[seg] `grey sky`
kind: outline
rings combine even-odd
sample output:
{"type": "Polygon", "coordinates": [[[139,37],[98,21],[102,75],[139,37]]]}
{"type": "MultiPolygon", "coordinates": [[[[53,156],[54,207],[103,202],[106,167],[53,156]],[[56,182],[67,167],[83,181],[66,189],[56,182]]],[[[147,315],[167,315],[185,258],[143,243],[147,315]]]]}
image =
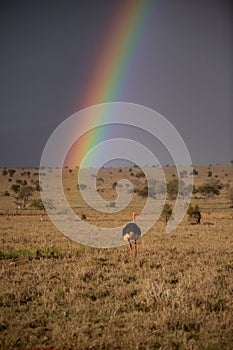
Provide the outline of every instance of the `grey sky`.
{"type": "MultiPolygon", "coordinates": [[[[1,44],[0,65],[0,166],[38,166],[45,143],[52,132],[63,120],[83,107],[82,102],[83,93],[90,84],[91,75],[102,46],[103,41],[109,30],[109,22],[117,10],[118,1],[97,0],[89,1],[43,1],[2,1],[0,5],[0,40],[1,44]]],[[[233,105],[232,92],[233,74],[232,7],[230,1],[210,0],[156,0],[156,5],[144,31],[140,51],[132,59],[130,69],[126,74],[124,85],[116,97],[117,101],[134,102],[151,108],[159,112],[175,126],[183,138],[189,150],[194,164],[227,164],[233,157],[233,105]]],[[[161,154],[161,163],[169,162],[166,154],[161,154]]]]}

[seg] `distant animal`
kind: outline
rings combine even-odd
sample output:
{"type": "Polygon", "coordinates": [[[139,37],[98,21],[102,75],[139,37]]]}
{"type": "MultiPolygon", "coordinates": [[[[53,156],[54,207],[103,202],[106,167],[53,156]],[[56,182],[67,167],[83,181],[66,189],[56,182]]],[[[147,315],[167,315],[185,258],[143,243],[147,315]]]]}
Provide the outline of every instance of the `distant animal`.
{"type": "Polygon", "coordinates": [[[131,255],[133,253],[135,258],[137,255],[137,239],[141,237],[141,231],[140,227],[136,224],[135,219],[136,216],[138,215],[137,212],[133,212],[132,215],[132,222],[129,222],[123,229],[122,235],[125,241],[128,242],[129,247],[131,255]],[[132,246],[132,245],[132,241],[134,244],[134,250],[132,246]]]}

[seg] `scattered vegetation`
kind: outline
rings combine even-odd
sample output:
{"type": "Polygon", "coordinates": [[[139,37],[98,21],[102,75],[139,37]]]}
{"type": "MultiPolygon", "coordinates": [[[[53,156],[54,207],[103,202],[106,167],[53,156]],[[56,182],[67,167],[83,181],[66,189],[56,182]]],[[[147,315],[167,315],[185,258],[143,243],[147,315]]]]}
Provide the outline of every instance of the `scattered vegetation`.
{"type": "MultiPolygon", "coordinates": [[[[212,171],[221,181],[211,177],[207,183],[207,168],[198,167],[199,176],[195,178],[194,196],[187,215],[175,231],[169,234],[164,233],[164,222],[167,222],[172,211],[172,202],[166,204],[160,219],[150,231],[138,241],[138,255],[135,261],[129,257],[126,246],[110,249],[93,249],[71,241],[61,234],[44,214],[42,222],[38,210],[42,210],[40,195],[35,189],[37,183],[32,171],[28,180],[27,169],[21,170],[26,173],[20,180],[18,171],[11,180],[20,187],[18,193],[13,192],[6,176],[1,173],[1,193],[8,192],[10,196],[1,196],[0,235],[1,288],[0,295],[0,346],[1,350],[26,349],[161,349],[193,350],[202,349],[231,350],[233,342],[233,306],[232,302],[233,270],[232,258],[233,236],[232,209],[228,207],[233,205],[233,193],[232,168],[225,169],[222,173],[213,166],[212,171]],[[32,190],[24,211],[15,210],[14,199],[25,186],[24,180],[31,184],[32,190]],[[200,187],[207,184],[218,189],[219,194],[208,197],[199,192],[200,187]],[[201,211],[201,219],[199,225],[190,225],[190,221],[196,223],[198,218],[193,213],[188,221],[189,212],[195,213],[201,211]]],[[[133,210],[140,212],[142,197],[135,195],[129,207],[121,214],[97,214],[81,203],[81,194],[76,191],[68,191],[66,195],[83,220],[100,222],[101,226],[114,223],[118,226],[127,222],[133,210]]],[[[104,180],[104,186],[100,185],[105,191],[108,200],[111,204],[115,194],[111,184],[127,174],[136,189],[144,189],[145,183],[143,177],[131,177],[128,169],[122,168],[122,174],[112,168],[112,180],[106,168],[99,174],[104,180]]],[[[166,184],[153,179],[148,179],[148,188],[152,187],[156,195],[155,202],[166,189],[166,184]]],[[[64,188],[75,188],[77,180],[66,170],[64,188]]],[[[167,186],[173,179],[174,168],[165,167],[167,186]]],[[[46,207],[54,208],[57,201],[45,203],[46,207]]],[[[136,174],[141,169],[134,169],[136,174]]]]}

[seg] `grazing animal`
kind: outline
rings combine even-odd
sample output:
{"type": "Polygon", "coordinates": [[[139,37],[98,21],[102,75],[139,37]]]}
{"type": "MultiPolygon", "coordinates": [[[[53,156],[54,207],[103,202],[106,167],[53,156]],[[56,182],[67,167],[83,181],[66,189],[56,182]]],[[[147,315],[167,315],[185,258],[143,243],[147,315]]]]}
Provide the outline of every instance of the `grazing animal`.
{"type": "Polygon", "coordinates": [[[141,230],[139,226],[135,223],[135,219],[136,215],[139,215],[135,212],[133,212],[132,215],[132,222],[129,222],[123,229],[122,235],[125,241],[128,242],[129,247],[131,255],[132,254],[134,254],[135,259],[137,255],[137,239],[140,238],[141,234],[141,230]],[[133,241],[134,243],[134,248],[133,250],[132,243],[133,241]]]}

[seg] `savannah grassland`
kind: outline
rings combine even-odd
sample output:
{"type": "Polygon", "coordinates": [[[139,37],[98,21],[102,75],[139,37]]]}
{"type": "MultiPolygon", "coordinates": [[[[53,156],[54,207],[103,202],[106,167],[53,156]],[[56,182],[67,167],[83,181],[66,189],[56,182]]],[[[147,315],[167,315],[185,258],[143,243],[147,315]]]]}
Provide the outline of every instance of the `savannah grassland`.
{"type": "MultiPolygon", "coordinates": [[[[200,206],[202,214],[201,225],[192,225],[186,216],[181,224],[170,234],[165,233],[165,223],[161,218],[154,226],[138,243],[138,255],[135,261],[129,254],[127,246],[109,249],[90,248],[71,241],[62,235],[52,224],[45,214],[40,221],[40,215],[44,212],[30,206],[30,201],[40,197],[39,192],[35,192],[24,210],[18,209],[15,203],[15,194],[10,188],[17,179],[26,179],[28,184],[37,179],[38,170],[30,168],[30,175],[24,174],[22,169],[17,169],[10,182],[9,175],[3,176],[0,168],[0,221],[1,249],[0,349],[159,349],[205,349],[214,350],[233,349],[233,210],[227,196],[227,186],[223,187],[219,196],[205,200],[198,194],[193,196],[192,203],[200,206]],[[3,194],[9,192],[9,196],[3,194]]],[[[140,211],[143,206],[143,199],[136,194],[128,208],[118,214],[101,214],[85,206],[76,187],[77,181],[77,169],[64,169],[63,181],[67,198],[76,212],[88,221],[104,227],[118,226],[128,222],[132,211],[140,211]]],[[[96,183],[102,196],[110,201],[114,201],[116,194],[111,184],[127,176],[138,187],[143,186],[145,179],[135,177],[136,169],[129,176],[129,169],[100,169],[96,183]]],[[[212,178],[217,178],[224,184],[233,187],[233,167],[212,166],[210,167],[196,167],[198,174],[194,178],[196,187],[209,181],[208,170],[212,171],[212,178]]],[[[167,182],[176,176],[174,168],[165,166],[167,182]]]]}

